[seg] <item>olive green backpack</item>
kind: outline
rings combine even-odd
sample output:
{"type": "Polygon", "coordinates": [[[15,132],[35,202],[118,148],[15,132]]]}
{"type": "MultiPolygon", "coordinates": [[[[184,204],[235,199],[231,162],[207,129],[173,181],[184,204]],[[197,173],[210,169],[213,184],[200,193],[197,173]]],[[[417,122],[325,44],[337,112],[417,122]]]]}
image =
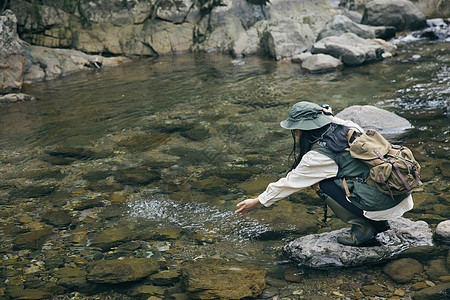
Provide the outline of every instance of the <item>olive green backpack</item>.
{"type": "Polygon", "coordinates": [[[375,130],[370,129],[359,136],[354,130],[349,130],[348,137],[350,154],[353,158],[361,160],[367,164],[370,168],[370,174],[367,180],[368,183],[376,186],[379,191],[392,197],[398,195],[409,193],[413,189],[422,185],[419,174],[420,170],[420,165],[415,159],[410,149],[404,146],[394,145],[390,144],[380,133],[375,130]]]}

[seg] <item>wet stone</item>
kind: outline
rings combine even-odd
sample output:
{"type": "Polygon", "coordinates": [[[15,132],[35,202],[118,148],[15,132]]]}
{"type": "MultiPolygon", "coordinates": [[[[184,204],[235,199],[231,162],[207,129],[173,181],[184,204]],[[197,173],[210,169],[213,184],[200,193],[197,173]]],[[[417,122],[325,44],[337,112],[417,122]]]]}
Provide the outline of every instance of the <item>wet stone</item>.
{"type": "Polygon", "coordinates": [[[447,162],[447,161],[440,164],[439,163],[439,168],[441,172],[444,177],[449,178],[450,176],[450,162],[447,162]]]}
{"type": "Polygon", "coordinates": [[[94,171],[83,175],[83,179],[87,180],[89,182],[93,182],[105,179],[106,178],[113,175],[113,172],[111,171],[94,171]]]}
{"type": "Polygon", "coordinates": [[[157,272],[159,268],[157,261],[147,258],[131,258],[120,260],[119,259],[113,260],[105,260],[97,261],[91,264],[89,272],[87,276],[87,281],[98,283],[107,283],[111,284],[135,281],[143,278],[157,272]]]}
{"type": "Polygon", "coordinates": [[[447,221],[440,222],[437,226],[435,230],[434,235],[435,240],[441,243],[446,245],[450,245],[450,220],[445,220],[447,221]]]}
{"type": "Polygon", "coordinates": [[[289,282],[302,282],[303,280],[303,271],[300,269],[293,267],[289,267],[284,273],[284,279],[289,282]]]}
{"type": "Polygon", "coordinates": [[[266,285],[265,280],[266,270],[260,267],[255,266],[240,262],[236,263],[217,259],[202,259],[187,264],[183,270],[183,275],[186,279],[187,293],[191,298],[200,299],[214,299],[218,298],[227,299],[239,299],[247,297],[255,297],[261,294],[266,285]]]}
{"type": "Polygon", "coordinates": [[[160,179],[160,175],[158,172],[149,170],[146,168],[139,167],[141,168],[132,168],[120,170],[115,174],[115,179],[119,182],[126,185],[146,185],[152,182],[156,181],[160,179]]]}
{"type": "Polygon", "coordinates": [[[80,147],[57,146],[55,149],[47,151],[46,153],[51,156],[56,157],[61,157],[79,160],[87,160],[104,158],[108,157],[111,153],[103,153],[80,147]]]}
{"type": "Polygon", "coordinates": [[[92,288],[86,280],[86,271],[79,268],[71,267],[66,267],[60,269],[55,272],[55,277],[58,279],[57,284],[64,287],[68,289],[75,289],[83,291],[86,291],[92,288]]]}
{"type": "Polygon", "coordinates": [[[192,186],[197,189],[206,193],[210,193],[213,192],[214,194],[219,193],[226,193],[228,190],[228,182],[226,179],[213,176],[208,178],[201,180],[196,181],[192,183],[192,186]]]}
{"type": "Polygon", "coordinates": [[[115,206],[107,206],[109,207],[105,207],[99,215],[102,218],[106,220],[122,217],[123,210],[121,207],[115,206]]]}
{"type": "Polygon", "coordinates": [[[72,218],[70,214],[66,211],[62,210],[50,210],[43,214],[42,219],[45,222],[50,225],[52,225],[56,227],[64,227],[69,226],[72,222],[72,218]]]}
{"type": "Polygon", "coordinates": [[[386,273],[394,282],[399,283],[406,283],[410,282],[413,278],[415,274],[421,274],[423,271],[423,267],[421,263],[414,259],[410,258],[405,258],[397,260],[390,263],[383,268],[384,273],[386,273]]]}
{"type": "Polygon", "coordinates": [[[30,186],[19,189],[15,189],[10,192],[10,196],[16,198],[37,198],[49,195],[55,191],[55,187],[50,185],[37,185],[33,186],[30,186]]]}
{"type": "Polygon", "coordinates": [[[49,236],[50,236],[55,233],[51,230],[46,229],[42,229],[42,230],[33,231],[21,234],[16,237],[13,241],[13,249],[18,250],[28,249],[33,250],[38,250],[42,248],[42,246],[49,236]]]}
{"type": "Polygon", "coordinates": [[[74,205],[74,209],[80,211],[96,207],[100,207],[104,206],[103,199],[100,197],[95,197],[97,198],[82,199],[82,201],[74,205]]]}
{"type": "Polygon", "coordinates": [[[31,299],[29,300],[38,299],[50,299],[53,295],[49,292],[37,289],[25,289],[21,290],[14,290],[8,294],[13,299],[31,299]]]}
{"type": "Polygon", "coordinates": [[[384,288],[383,287],[379,285],[374,284],[372,285],[365,285],[361,288],[363,293],[367,296],[371,296],[382,295],[382,293],[384,290],[384,288]]]}
{"type": "Polygon", "coordinates": [[[192,129],[181,132],[180,135],[190,140],[195,141],[201,141],[206,139],[210,137],[211,135],[207,129],[205,128],[200,128],[193,128],[192,129]]]}
{"type": "Polygon", "coordinates": [[[70,196],[69,193],[57,191],[40,199],[43,201],[49,201],[53,206],[57,207],[61,207],[67,204],[68,200],[70,196]]]}
{"type": "Polygon", "coordinates": [[[431,287],[425,288],[419,291],[414,294],[414,299],[417,300],[432,300],[449,299],[450,297],[450,282],[445,283],[439,284],[433,287],[431,287]]]}
{"type": "Polygon", "coordinates": [[[130,137],[129,137],[117,143],[119,146],[128,148],[129,151],[136,152],[142,152],[151,150],[163,145],[167,143],[171,139],[170,135],[163,133],[145,133],[130,137]]]}
{"type": "Polygon", "coordinates": [[[171,270],[164,270],[150,276],[149,279],[152,284],[158,286],[169,286],[180,281],[180,271],[175,269],[171,270]]]}
{"type": "Polygon", "coordinates": [[[130,241],[136,234],[132,230],[128,228],[123,226],[119,226],[114,228],[106,229],[99,233],[96,237],[92,239],[91,246],[95,247],[99,247],[104,250],[108,250],[111,248],[130,241]]]}
{"type": "Polygon", "coordinates": [[[437,259],[429,262],[429,265],[427,271],[426,269],[426,274],[433,280],[438,280],[442,276],[450,275],[449,271],[446,266],[446,260],[444,259],[437,259]]]}
{"type": "Polygon", "coordinates": [[[152,296],[163,296],[165,292],[165,289],[161,287],[150,285],[141,285],[143,286],[133,287],[129,293],[130,296],[145,299],[161,299],[159,298],[152,298],[152,296]]]}
{"type": "Polygon", "coordinates": [[[106,184],[101,182],[92,182],[88,184],[88,189],[95,192],[101,192],[110,193],[122,190],[122,188],[123,188],[121,184],[117,183],[106,184]]]}
{"type": "Polygon", "coordinates": [[[198,231],[197,231],[194,237],[197,242],[201,244],[203,243],[207,243],[212,244],[218,240],[219,239],[219,235],[216,232],[208,230],[200,230],[198,231]]]}

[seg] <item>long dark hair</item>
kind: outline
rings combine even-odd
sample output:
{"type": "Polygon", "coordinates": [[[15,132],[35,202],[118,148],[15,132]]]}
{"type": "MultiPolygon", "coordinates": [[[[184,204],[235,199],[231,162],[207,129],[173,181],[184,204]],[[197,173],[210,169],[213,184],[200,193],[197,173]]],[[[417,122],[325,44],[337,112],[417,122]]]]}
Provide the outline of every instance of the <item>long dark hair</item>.
{"type": "Polygon", "coordinates": [[[328,148],[337,153],[344,151],[348,146],[347,135],[349,128],[343,125],[339,125],[334,123],[331,123],[320,128],[312,130],[302,130],[300,138],[296,139],[295,130],[291,131],[294,142],[292,151],[289,155],[289,161],[293,156],[294,161],[289,171],[290,171],[296,168],[305,154],[309,151],[315,143],[319,142],[320,146],[328,148]]]}

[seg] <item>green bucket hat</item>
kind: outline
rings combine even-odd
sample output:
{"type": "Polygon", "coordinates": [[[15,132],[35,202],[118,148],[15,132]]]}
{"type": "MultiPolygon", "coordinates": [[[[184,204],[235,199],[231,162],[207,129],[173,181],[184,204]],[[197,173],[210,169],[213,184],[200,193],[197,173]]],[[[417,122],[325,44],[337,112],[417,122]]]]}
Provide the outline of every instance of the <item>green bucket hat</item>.
{"type": "Polygon", "coordinates": [[[294,104],[289,114],[289,118],[285,120],[280,122],[281,127],[291,130],[297,129],[304,130],[312,130],[320,128],[326,125],[331,123],[331,119],[323,114],[323,110],[322,107],[314,103],[304,101],[294,104]]]}

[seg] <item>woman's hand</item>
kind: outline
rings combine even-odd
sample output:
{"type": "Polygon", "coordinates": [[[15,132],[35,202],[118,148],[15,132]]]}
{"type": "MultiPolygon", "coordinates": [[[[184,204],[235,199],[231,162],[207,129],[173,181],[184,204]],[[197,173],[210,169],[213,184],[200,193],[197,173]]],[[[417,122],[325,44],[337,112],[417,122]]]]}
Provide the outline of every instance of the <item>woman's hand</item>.
{"type": "Polygon", "coordinates": [[[260,205],[259,199],[257,198],[253,198],[255,199],[247,199],[237,204],[240,208],[235,211],[235,213],[242,215],[250,212],[256,208],[260,205]]]}

